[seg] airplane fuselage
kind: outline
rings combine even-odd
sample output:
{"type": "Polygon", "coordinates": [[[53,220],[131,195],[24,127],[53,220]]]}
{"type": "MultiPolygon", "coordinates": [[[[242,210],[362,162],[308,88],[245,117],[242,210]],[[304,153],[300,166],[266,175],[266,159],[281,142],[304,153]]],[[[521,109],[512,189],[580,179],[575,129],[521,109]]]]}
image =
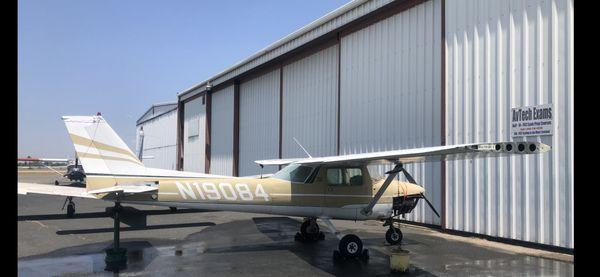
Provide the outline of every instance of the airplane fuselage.
{"type": "Polygon", "coordinates": [[[364,215],[360,212],[373,198],[384,180],[373,180],[368,174],[366,168],[363,168],[361,179],[353,184],[332,184],[327,175],[327,170],[322,169],[313,177],[312,182],[295,182],[272,177],[263,179],[255,178],[173,178],[165,177],[149,179],[145,178],[108,176],[88,177],[88,182],[117,182],[122,183],[145,182],[153,182],[158,188],[158,192],[120,196],[119,202],[126,203],[215,210],[273,214],[289,216],[310,217],[355,220],[380,219],[389,218],[392,213],[392,198],[396,196],[409,196],[418,195],[425,190],[420,186],[405,182],[393,181],[373,209],[372,213],[364,215]]]}

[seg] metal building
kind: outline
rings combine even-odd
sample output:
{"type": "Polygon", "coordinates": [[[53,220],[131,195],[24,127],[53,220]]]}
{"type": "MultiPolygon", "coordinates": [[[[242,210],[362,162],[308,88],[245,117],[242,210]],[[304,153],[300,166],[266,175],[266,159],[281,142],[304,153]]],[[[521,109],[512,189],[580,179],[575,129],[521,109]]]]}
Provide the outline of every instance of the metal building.
{"type": "Polygon", "coordinates": [[[143,153],[142,161],[146,167],[169,169],[176,169],[177,162],[176,155],[176,133],[171,130],[175,130],[177,122],[177,102],[167,103],[156,104],[150,107],[136,122],[136,156],[139,152],[141,147],[143,147],[143,153]],[[143,143],[140,135],[143,128],[143,143]]]}
{"type": "MultiPolygon", "coordinates": [[[[540,141],[553,146],[552,152],[536,157],[487,158],[482,160],[414,164],[408,168],[425,187],[431,200],[442,215],[439,219],[423,204],[407,220],[453,230],[574,250],[573,217],[573,0],[395,0],[354,0],[193,87],[178,93],[177,168],[215,174],[254,175],[262,172],[253,160],[305,156],[292,139],[297,138],[313,155],[334,155],[475,142],[523,140],[540,141]],[[511,108],[550,105],[553,109],[551,132],[544,135],[514,136],[511,130],[511,108]]],[[[264,168],[265,173],[277,170],[264,168]]]]}

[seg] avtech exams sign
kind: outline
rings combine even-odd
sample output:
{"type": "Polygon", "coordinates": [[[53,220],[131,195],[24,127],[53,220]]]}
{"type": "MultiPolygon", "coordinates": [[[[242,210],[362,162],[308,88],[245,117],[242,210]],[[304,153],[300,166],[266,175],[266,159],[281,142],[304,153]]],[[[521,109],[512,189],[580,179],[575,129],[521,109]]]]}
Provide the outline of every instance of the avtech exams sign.
{"type": "Polygon", "coordinates": [[[538,136],[543,135],[552,135],[553,121],[552,105],[550,104],[543,105],[512,108],[511,119],[511,133],[512,137],[538,136]]]}

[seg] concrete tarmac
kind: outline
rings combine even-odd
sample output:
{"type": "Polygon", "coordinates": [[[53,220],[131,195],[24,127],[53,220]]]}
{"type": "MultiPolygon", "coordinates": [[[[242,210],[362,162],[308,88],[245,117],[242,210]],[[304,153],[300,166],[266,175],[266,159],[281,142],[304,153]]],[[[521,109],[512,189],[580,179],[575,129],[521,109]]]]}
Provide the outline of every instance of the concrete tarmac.
{"type": "MultiPolygon", "coordinates": [[[[163,207],[134,206],[147,214],[147,227],[131,227],[121,224],[121,246],[127,248],[128,264],[120,273],[127,276],[318,276],[391,276],[388,256],[392,247],[385,242],[385,229],[379,221],[354,222],[333,220],[333,222],[342,234],[354,233],[360,237],[370,253],[370,259],[366,262],[355,260],[333,263],[332,251],[337,248],[338,241],[321,222],[321,230],[325,232],[325,240],[313,243],[302,243],[293,240],[301,225],[301,218],[245,213],[183,210],[173,213],[163,207]]],[[[114,275],[104,270],[104,250],[112,245],[112,220],[103,211],[113,203],[89,199],[75,199],[77,215],[69,220],[61,209],[65,197],[34,195],[18,195],[18,270],[20,276],[79,276],[114,275]]],[[[431,229],[401,224],[404,237],[401,248],[410,251],[410,276],[463,276],[467,275],[520,276],[524,275],[545,276],[572,276],[573,272],[572,256],[522,248],[470,238],[451,236],[431,229]]],[[[55,179],[67,182],[54,173],[36,173],[20,171],[18,181],[53,184],[55,179]]]]}

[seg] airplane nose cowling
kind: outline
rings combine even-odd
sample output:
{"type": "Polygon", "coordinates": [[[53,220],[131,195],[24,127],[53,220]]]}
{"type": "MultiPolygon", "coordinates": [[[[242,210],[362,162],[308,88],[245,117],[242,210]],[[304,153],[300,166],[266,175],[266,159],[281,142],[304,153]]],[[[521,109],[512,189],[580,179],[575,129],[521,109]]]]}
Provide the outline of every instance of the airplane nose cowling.
{"type": "Polygon", "coordinates": [[[419,193],[417,194],[424,194],[425,192],[425,191],[424,187],[418,185],[412,184],[413,188],[419,193]]]}
{"type": "Polygon", "coordinates": [[[398,190],[402,196],[402,194],[411,195],[417,195],[423,193],[425,193],[425,189],[421,186],[414,184],[406,182],[398,182],[398,190]]]}

